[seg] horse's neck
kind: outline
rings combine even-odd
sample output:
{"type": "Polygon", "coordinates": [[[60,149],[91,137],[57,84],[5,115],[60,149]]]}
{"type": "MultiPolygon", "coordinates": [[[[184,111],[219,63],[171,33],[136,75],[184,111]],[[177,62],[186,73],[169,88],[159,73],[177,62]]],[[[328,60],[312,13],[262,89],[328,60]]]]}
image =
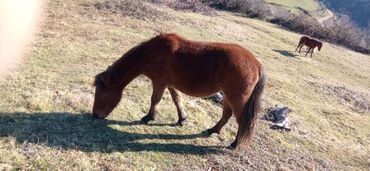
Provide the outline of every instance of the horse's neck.
{"type": "Polygon", "coordinates": [[[127,86],[132,80],[141,74],[141,67],[142,65],[140,61],[134,56],[124,56],[116,62],[110,69],[112,81],[113,81],[115,85],[118,85],[123,88],[127,86]]]}

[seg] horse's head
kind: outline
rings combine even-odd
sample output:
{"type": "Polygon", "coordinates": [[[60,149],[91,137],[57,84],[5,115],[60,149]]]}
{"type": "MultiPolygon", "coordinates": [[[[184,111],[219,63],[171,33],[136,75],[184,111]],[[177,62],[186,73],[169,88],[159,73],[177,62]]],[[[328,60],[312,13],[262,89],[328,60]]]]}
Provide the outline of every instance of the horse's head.
{"type": "Polygon", "coordinates": [[[322,46],[322,42],[319,42],[318,45],[318,50],[320,51],[322,46]]]}
{"type": "Polygon", "coordinates": [[[108,71],[106,71],[101,73],[96,76],[94,84],[95,88],[95,96],[93,108],[93,115],[95,118],[102,119],[106,118],[118,104],[121,98],[122,94],[122,88],[112,86],[111,79],[111,78],[108,71]]]}

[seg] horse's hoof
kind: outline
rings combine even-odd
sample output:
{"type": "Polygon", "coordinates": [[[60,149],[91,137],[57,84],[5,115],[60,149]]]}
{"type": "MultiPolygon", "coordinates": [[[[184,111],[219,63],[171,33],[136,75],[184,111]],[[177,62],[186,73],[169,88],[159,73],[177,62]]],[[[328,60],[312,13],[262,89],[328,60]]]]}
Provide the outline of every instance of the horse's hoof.
{"type": "Polygon", "coordinates": [[[178,126],[184,126],[186,122],[186,119],[179,119],[177,123],[178,126]]]}
{"type": "Polygon", "coordinates": [[[234,142],[230,144],[229,148],[233,150],[237,148],[237,144],[235,140],[234,142]]]}
{"type": "Polygon", "coordinates": [[[201,135],[204,137],[210,137],[212,135],[210,134],[209,134],[208,130],[205,130],[201,132],[201,135]]]}
{"type": "Polygon", "coordinates": [[[208,132],[209,136],[215,133],[218,134],[219,134],[219,131],[217,131],[212,128],[208,129],[207,130],[207,134],[208,132]]]}
{"type": "Polygon", "coordinates": [[[216,132],[212,129],[207,129],[206,131],[210,137],[213,133],[214,133],[216,132]]]}
{"type": "Polygon", "coordinates": [[[155,119],[151,116],[145,116],[141,119],[140,124],[148,124],[149,120],[150,121],[155,119]]]}

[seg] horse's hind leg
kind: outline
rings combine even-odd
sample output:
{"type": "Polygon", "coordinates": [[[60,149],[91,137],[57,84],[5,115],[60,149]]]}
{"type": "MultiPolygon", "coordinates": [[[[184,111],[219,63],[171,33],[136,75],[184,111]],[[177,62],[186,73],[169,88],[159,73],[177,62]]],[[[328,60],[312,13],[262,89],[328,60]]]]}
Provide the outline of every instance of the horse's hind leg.
{"type": "Polygon", "coordinates": [[[315,48],[312,48],[311,53],[311,57],[310,55],[311,59],[315,48]]]}
{"type": "Polygon", "coordinates": [[[229,103],[226,99],[227,98],[224,98],[223,105],[223,113],[221,118],[215,126],[207,130],[208,134],[210,135],[214,133],[215,133],[219,134],[222,128],[228,121],[232,115],[232,110],[229,103]]]}
{"type": "Polygon", "coordinates": [[[309,47],[308,51],[306,53],[305,58],[311,49],[311,47],[309,47]]]}
{"type": "Polygon", "coordinates": [[[187,116],[183,108],[181,101],[181,93],[180,93],[176,90],[172,88],[168,88],[170,92],[171,96],[176,107],[177,108],[178,120],[177,124],[181,125],[181,126],[183,125],[185,121],[187,116]]]}
{"type": "Polygon", "coordinates": [[[145,116],[141,119],[141,123],[146,124],[150,121],[155,119],[157,105],[158,105],[163,95],[164,89],[165,91],[166,86],[165,86],[158,84],[153,83],[153,93],[151,99],[151,104],[150,109],[147,115],[145,116]]]}
{"type": "Polygon", "coordinates": [[[237,134],[235,139],[230,145],[231,148],[235,149],[241,142],[240,143],[240,139],[239,137],[242,131],[241,132],[243,126],[242,119],[243,116],[241,115],[245,114],[243,112],[244,106],[244,102],[243,104],[237,103],[235,104],[234,102],[233,108],[232,106],[234,112],[234,116],[235,115],[238,126],[238,129],[237,134]]]}
{"type": "MultiPolygon", "coordinates": [[[[251,96],[254,88],[250,85],[247,90],[240,94],[240,96],[236,96],[232,99],[229,98],[229,102],[231,106],[233,112],[236,118],[236,120],[238,124],[238,131],[235,139],[231,145],[229,146],[234,149],[240,144],[245,142],[242,141],[247,141],[247,143],[250,143],[252,134],[254,130],[255,124],[257,117],[256,113],[247,108],[247,103],[250,98],[252,98],[251,96]]],[[[253,104],[253,101],[250,102],[253,104]]],[[[251,99],[252,100],[255,98],[251,99]]]]}

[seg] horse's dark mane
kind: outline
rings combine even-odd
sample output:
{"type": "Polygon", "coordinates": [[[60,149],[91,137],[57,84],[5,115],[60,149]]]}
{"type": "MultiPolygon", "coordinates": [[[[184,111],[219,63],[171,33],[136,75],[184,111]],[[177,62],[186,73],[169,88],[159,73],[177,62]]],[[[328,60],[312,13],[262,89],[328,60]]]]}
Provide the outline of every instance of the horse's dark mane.
{"type": "Polygon", "coordinates": [[[108,72],[111,67],[114,68],[115,68],[124,60],[126,56],[128,56],[141,47],[145,45],[144,44],[148,42],[149,41],[145,41],[143,42],[138,45],[134,47],[128,51],[123,55],[116,61],[111,65],[113,66],[107,67],[109,68],[104,71],[96,75],[95,78],[93,85],[95,86],[99,85],[104,84],[101,77],[102,77],[103,74],[108,74],[109,76],[110,72],[108,72]]]}
{"type": "Polygon", "coordinates": [[[103,84],[101,77],[101,75],[105,72],[100,72],[102,73],[97,74],[95,77],[93,84],[93,86],[97,86],[103,84]]]}
{"type": "MultiPolygon", "coordinates": [[[[139,56],[137,55],[133,55],[134,53],[138,53],[142,54],[149,53],[145,50],[150,48],[145,48],[145,46],[147,46],[154,42],[158,43],[159,42],[164,45],[172,49],[170,50],[173,51],[177,50],[177,45],[173,42],[177,42],[182,39],[181,37],[176,34],[172,33],[165,33],[161,32],[156,36],[148,40],[144,41],[132,48],[124,54],[116,61],[106,70],[96,75],[94,81],[93,86],[98,86],[96,85],[104,84],[102,79],[102,75],[105,74],[108,76],[111,76],[117,68],[121,68],[121,63],[128,58],[139,56]]],[[[162,49],[158,48],[160,49],[158,50],[164,50],[162,49]]]]}

